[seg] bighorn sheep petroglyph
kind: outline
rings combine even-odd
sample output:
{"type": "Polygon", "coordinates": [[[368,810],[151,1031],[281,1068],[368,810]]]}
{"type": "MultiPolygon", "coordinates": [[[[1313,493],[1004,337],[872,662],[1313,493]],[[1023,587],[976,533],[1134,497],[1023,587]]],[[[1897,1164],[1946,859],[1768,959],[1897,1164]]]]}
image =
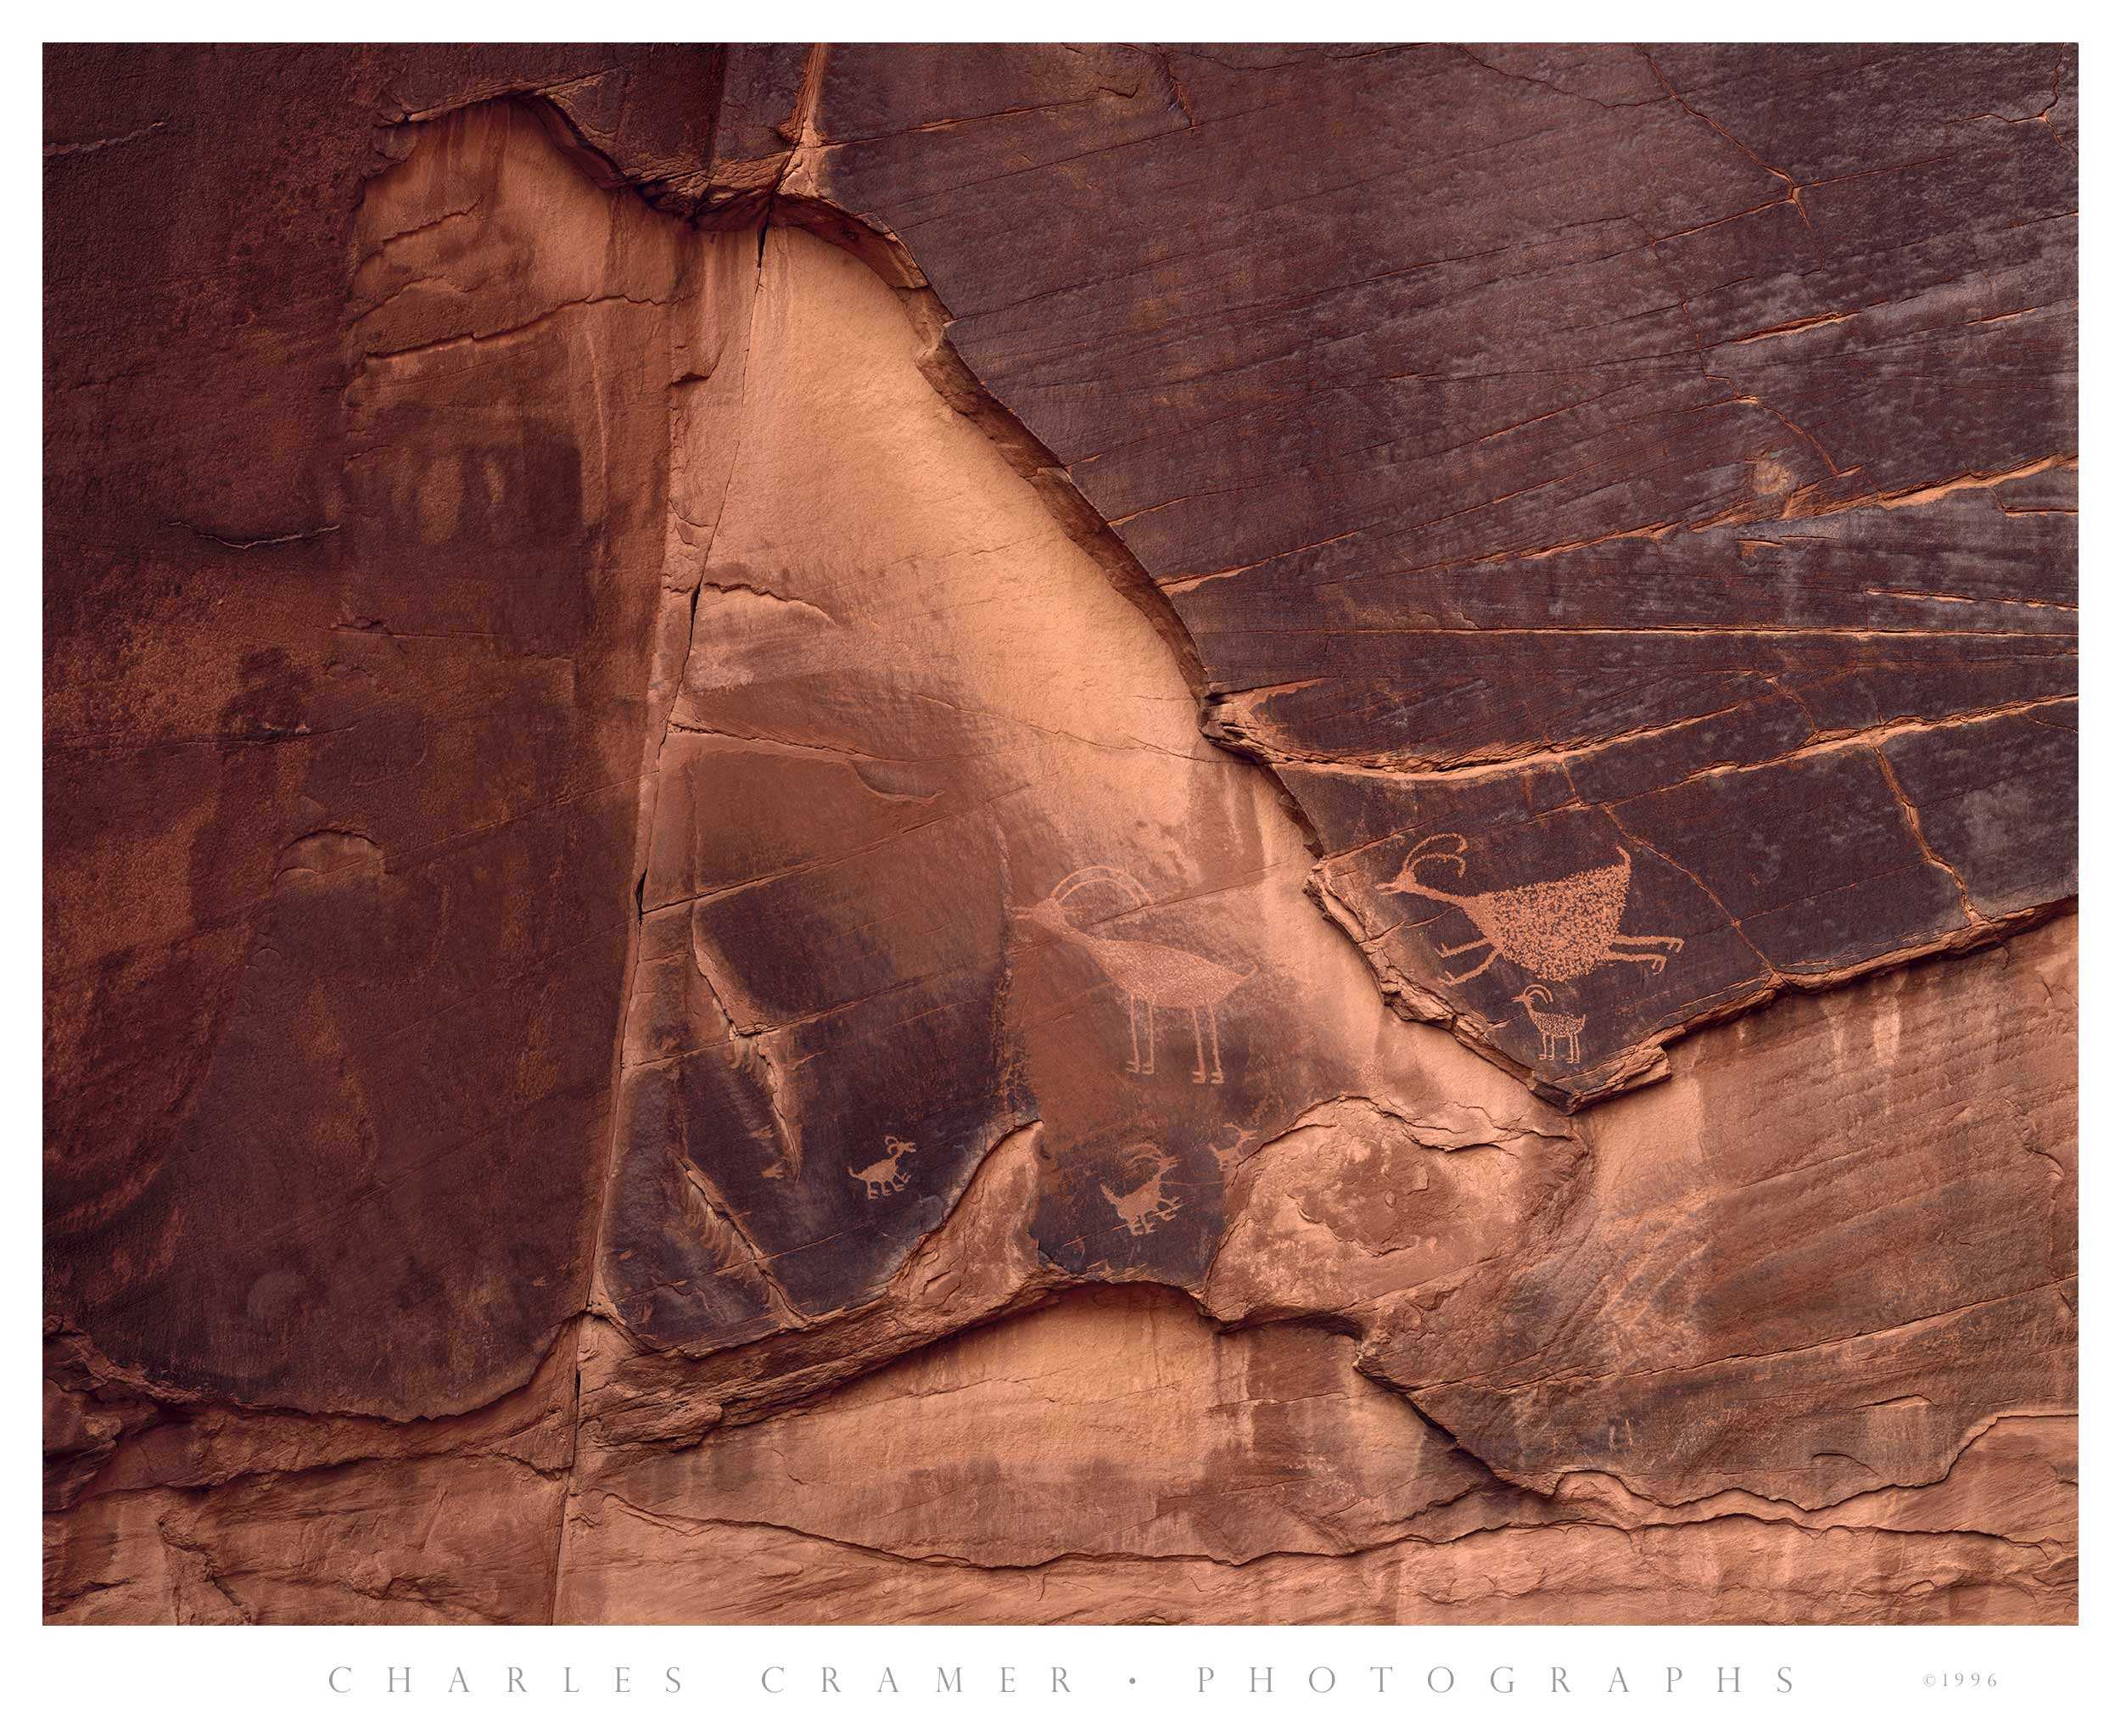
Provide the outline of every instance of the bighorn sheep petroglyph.
{"type": "Polygon", "coordinates": [[[1132,1236],[1139,1237],[1153,1234],[1158,1224],[1175,1218],[1180,1208],[1178,1201],[1165,1194],[1162,1179],[1175,1166],[1175,1158],[1161,1156],[1150,1178],[1125,1195],[1116,1195],[1107,1186],[1100,1183],[1100,1190],[1112,1205],[1132,1236]]]}
{"type": "Polygon", "coordinates": [[[1151,902],[1139,882],[1124,871],[1097,865],[1072,872],[1037,904],[1015,911],[1019,918],[1086,950],[1111,981],[1128,996],[1130,1042],[1128,1072],[1146,1076],[1155,1072],[1155,1013],[1160,1009],[1191,1012],[1196,1050],[1195,1084],[1224,1083],[1217,1024],[1217,1009],[1253,972],[1240,972],[1195,954],[1153,942],[1116,938],[1089,932],[1077,926],[1066,906],[1066,899],[1087,886],[1103,882],[1119,888],[1142,909],[1151,902]],[[1202,1015],[1207,1019],[1204,1044],[1202,1015]]]}
{"type": "Polygon", "coordinates": [[[865,1184],[865,1198],[873,1199],[904,1190],[909,1179],[900,1164],[903,1156],[917,1149],[914,1144],[887,1134],[884,1141],[887,1155],[885,1159],[859,1171],[848,1167],[848,1174],[865,1184]]]}
{"type": "Polygon", "coordinates": [[[1578,1039],[1587,1022],[1586,1014],[1567,1014],[1542,1010],[1553,1003],[1553,993],[1545,984],[1534,983],[1513,1000],[1524,1006],[1542,1041],[1541,1061],[1555,1061],[1557,1044],[1566,1043],[1566,1061],[1571,1065],[1580,1062],[1578,1039]]]}

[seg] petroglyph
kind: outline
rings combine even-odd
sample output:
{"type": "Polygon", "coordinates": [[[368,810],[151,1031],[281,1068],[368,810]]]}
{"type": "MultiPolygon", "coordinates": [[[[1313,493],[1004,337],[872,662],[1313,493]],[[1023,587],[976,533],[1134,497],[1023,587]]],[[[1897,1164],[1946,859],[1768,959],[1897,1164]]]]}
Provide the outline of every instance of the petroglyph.
{"type": "Polygon", "coordinates": [[[1684,943],[1679,937],[1620,933],[1631,871],[1631,858],[1623,847],[1618,862],[1554,879],[1483,893],[1466,894],[1424,882],[1415,872],[1424,862],[1447,862],[1463,880],[1467,840],[1458,833],[1441,833],[1424,839],[1413,848],[1396,878],[1378,883],[1381,891],[1416,895],[1454,906],[1464,913],[1479,932],[1476,939],[1437,949],[1438,959],[1448,959],[1486,946],[1487,952],[1472,969],[1445,979],[1447,983],[1463,983],[1484,973],[1499,955],[1541,977],[1565,982],[1579,978],[1605,962],[1633,962],[1659,974],[1684,943]]]}
{"type": "Polygon", "coordinates": [[[1138,1238],[1153,1234],[1159,1224],[1174,1218],[1181,1209],[1179,1201],[1166,1193],[1162,1181],[1177,1161],[1167,1156],[1159,1157],[1149,1179],[1125,1195],[1116,1195],[1108,1186],[1100,1184],[1100,1190],[1111,1204],[1131,1235],[1138,1238]]]}
{"type": "Polygon", "coordinates": [[[875,1199],[903,1190],[909,1179],[900,1161],[905,1154],[918,1149],[914,1144],[887,1134],[885,1139],[887,1158],[859,1171],[848,1167],[848,1174],[865,1185],[865,1198],[875,1199]]]}
{"type": "Polygon", "coordinates": [[[1067,909],[1066,899],[1088,886],[1103,883],[1117,887],[1132,899],[1138,910],[1151,902],[1139,882],[1122,870],[1096,865],[1071,873],[1039,904],[1016,911],[1017,917],[1088,951],[1107,977],[1128,996],[1130,1043],[1128,1072],[1146,1076],[1155,1072],[1155,1015],[1158,1009],[1188,1011],[1191,1014],[1196,1054],[1194,1083],[1221,1084],[1225,1079],[1219,1049],[1218,1008],[1253,972],[1240,972],[1193,953],[1153,942],[1110,938],[1079,928],[1067,909]]]}
{"type": "Polygon", "coordinates": [[[1566,1044],[1566,1062],[1574,1066],[1580,1061],[1578,1039],[1587,1022],[1587,1016],[1581,1013],[1562,1013],[1551,1011],[1554,995],[1544,983],[1534,983],[1513,1000],[1524,1006],[1542,1042],[1541,1061],[1556,1061],[1558,1045],[1566,1044]]]}

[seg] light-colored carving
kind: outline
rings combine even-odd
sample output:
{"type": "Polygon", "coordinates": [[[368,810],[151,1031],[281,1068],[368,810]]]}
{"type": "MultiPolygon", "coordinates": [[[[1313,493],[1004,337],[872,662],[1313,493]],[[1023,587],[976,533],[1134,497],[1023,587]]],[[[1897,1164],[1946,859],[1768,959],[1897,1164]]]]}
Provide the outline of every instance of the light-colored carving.
{"type": "Polygon", "coordinates": [[[1138,881],[1122,870],[1095,865],[1071,873],[1040,903],[1016,912],[1019,917],[1088,951],[1105,974],[1128,997],[1130,1043],[1129,1072],[1146,1076],[1155,1072],[1155,1015],[1158,1009],[1188,1011],[1191,1014],[1196,1050],[1195,1084],[1224,1083],[1219,1050],[1218,1007],[1252,972],[1240,972],[1195,954],[1153,942],[1116,938],[1088,932],[1077,927],[1068,911],[1066,900],[1085,887],[1100,882],[1116,886],[1144,908],[1151,902],[1138,881]]]}
{"type": "Polygon", "coordinates": [[[1587,1022],[1587,1015],[1555,1012],[1550,1010],[1554,1000],[1551,990],[1543,983],[1533,983],[1513,1000],[1524,1006],[1542,1042],[1541,1061],[1556,1061],[1558,1045],[1566,1044],[1565,1061],[1573,1065],[1580,1061],[1578,1039],[1587,1022]]]}
{"type": "Polygon", "coordinates": [[[1426,837],[1413,848],[1395,879],[1379,882],[1380,891],[1414,894],[1458,908],[1480,932],[1476,939],[1436,951],[1441,960],[1486,947],[1488,952],[1470,971],[1445,978],[1449,984],[1465,982],[1485,972],[1499,955],[1541,977],[1571,981],[1608,962],[1633,962],[1659,974],[1685,943],[1678,937],[1620,933],[1631,872],[1631,858],[1620,848],[1619,862],[1548,881],[1477,894],[1463,893],[1423,881],[1415,871],[1424,862],[1447,862],[1463,879],[1467,842],[1457,832],[1426,837]]]}
{"type": "Polygon", "coordinates": [[[914,1144],[887,1134],[884,1141],[887,1155],[885,1159],[859,1171],[848,1167],[848,1174],[865,1185],[865,1198],[874,1199],[902,1190],[909,1180],[900,1162],[904,1155],[917,1149],[914,1144]]]}
{"type": "Polygon", "coordinates": [[[1108,1186],[1100,1184],[1100,1190],[1112,1206],[1131,1235],[1139,1238],[1154,1233],[1158,1225],[1178,1216],[1181,1203],[1164,1192],[1163,1178],[1174,1167],[1176,1159],[1161,1156],[1150,1179],[1125,1195],[1115,1195],[1108,1186]]]}

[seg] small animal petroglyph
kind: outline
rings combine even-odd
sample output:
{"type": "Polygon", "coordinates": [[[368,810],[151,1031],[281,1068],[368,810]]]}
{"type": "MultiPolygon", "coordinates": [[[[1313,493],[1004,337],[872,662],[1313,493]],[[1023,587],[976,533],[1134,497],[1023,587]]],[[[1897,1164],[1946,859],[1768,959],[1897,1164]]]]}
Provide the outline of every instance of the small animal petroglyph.
{"type": "Polygon", "coordinates": [[[848,1167],[848,1174],[865,1185],[865,1198],[873,1199],[902,1190],[909,1179],[900,1164],[903,1156],[917,1149],[914,1144],[887,1134],[884,1141],[887,1155],[885,1159],[859,1171],[848,1167]]]}
{"type": "Polygon", "coordinates": [[[1477,939],[1436,950],[1440,960],[1486,947],[1488,952],[1470,971],[1445,978],[1449,984],[1465,982],[1485,972],[1499,955],[1542,977],[1570,981],[1607,962],[1637,962],[1656,975],[1685,944],[1676,937],[1619,933],[1631,872],[1631,857],[1621,848],[1619,862],[1552,880],[1484,893],[1465,894],[1425,882],[1415,872],[1424,862],[1449,862],[1462,880],[1467,842],[1459,833],[1431,835],[1415,846],[1394,880],[1379,882],[1379,890],[1417,895],[1457,907],[1467,916],[1479,932],[1477,939]]]}
{"type": "Polygon", "coordinates": [[[1562,1013],[1548,1011],[1553,1001],[1553,993],[1544,983],[1533,983],[1513,1000],[1524,1006],[1542,1041],[1541,1061],[1556,1061],[1557,1045],[1566,1044],[1566,1062],[1574,1065],[1580,1061],[1578,1039],[1587,1022],[1587,1015],[1562,1013]]]}
{"type": "Polygon", "coordinates": [[[1174,1167],[1176,1159],[1161,1156],[1150,1179],[1125,1195],[1116,1195],[1108,1186],[1100,1184],[1100,1190],[1112,1205],[1129,1234],[1137,1238],[1153,1234],[1158,1225],[1178,1216],[1181,1203],[1164,1192],[1163,1178],[1174,1167]]]}
{"type": "Polygon", "coordinates": [[[1130,1056],[1126,1071],[1146,1076],[1155,1072],[1155,1014],[1159,1009],[1191,1012],[1196,1050],[1195,1084],[1224,1083],[1217,1010],[1253,972],[1241,973],[1195,954],[1153,942],[1108,938],[1078,928],[1067,910],[1066,899],[1087,886],[1103,882],[1120,888],[1142,909],[1151,902],[1139,882],[1124,871],[1095,865],[1071,873],[1037,904],[1015,912],[1020,918],[1085,949],[1128,1000],[1130,1056]],[[1202,1014],[1207,1018],[1205,1044],[1202,1031],[1202,1014]]]}

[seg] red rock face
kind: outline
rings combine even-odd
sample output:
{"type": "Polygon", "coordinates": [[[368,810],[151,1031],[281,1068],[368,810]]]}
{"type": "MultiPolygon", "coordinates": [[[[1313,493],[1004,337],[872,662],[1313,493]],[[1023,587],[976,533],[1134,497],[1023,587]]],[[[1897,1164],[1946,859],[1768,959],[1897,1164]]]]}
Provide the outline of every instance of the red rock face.
{"type": "Polygon", "coordinates": [[[2075,1615],[2074,56],[2059,49],[939,48],[53,50],[47,60],[47,1614],[57,1621],[2073,1621],[2075,1615]]]}

